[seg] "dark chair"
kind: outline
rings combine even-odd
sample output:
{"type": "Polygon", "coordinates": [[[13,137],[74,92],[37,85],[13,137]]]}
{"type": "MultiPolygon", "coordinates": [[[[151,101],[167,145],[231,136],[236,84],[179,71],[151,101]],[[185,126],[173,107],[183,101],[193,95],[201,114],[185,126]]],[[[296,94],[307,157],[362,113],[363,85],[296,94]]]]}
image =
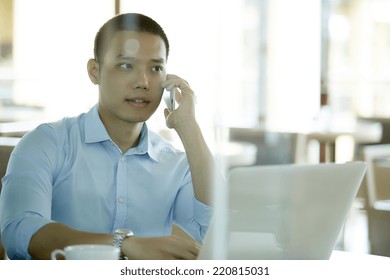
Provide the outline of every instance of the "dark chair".
{"type": "MultiPolygon", "coordinates": [[[[11,153],[15,146],[21,138],[5,137],[0,137],[0,194],[2,187],[1,178],[3,178],[6,172],[6,170],[11,153]]],[[[0,260],[6,259],[6,253],[1,241],[1,234],[0,236],[0,260]]]]}
{"type": "Polygon", "coordinates": [[[366,184],[367,190],[366,194],[367,196],[365,205],[366,207],[368,219],[368,233],[370,244],[370,253],[377,255],[390,256],[390,174],[390,144],[381,144],[379,145],[370,145],[363,148],[364,159],[367,163],[366,184]]]}

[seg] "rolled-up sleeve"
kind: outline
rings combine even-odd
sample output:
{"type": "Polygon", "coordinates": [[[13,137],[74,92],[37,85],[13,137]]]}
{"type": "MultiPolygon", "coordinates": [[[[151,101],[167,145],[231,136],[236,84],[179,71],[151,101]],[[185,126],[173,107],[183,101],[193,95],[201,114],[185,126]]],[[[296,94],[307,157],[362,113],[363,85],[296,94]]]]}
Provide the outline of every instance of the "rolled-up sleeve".
{"type": "Polygon", "coordinates": [[[27,259],[31,258],[28,252],[29,243],[35,232],[48,223],[52,222],[51,218],[52,186],[53,176],[57,151],[55,139],[46,125],[41,127],[27,134],[18,144],[11,155],[6,174],[2,181],[3,185],[0,201],[0,210],[1,232],[2,240],[8,256],[12,259],[27,259]]]}

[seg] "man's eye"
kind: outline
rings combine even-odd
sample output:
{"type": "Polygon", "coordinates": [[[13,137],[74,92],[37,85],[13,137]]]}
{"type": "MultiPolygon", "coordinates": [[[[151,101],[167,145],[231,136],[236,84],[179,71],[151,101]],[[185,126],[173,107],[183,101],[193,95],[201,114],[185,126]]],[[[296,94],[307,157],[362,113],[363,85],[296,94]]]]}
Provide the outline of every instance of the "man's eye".
{"type": "Polygon", "coordinates": [[[154,66],[152,69],[152,71],[157,72],[162,72],[163,71],[163,67],[161,66],[154,66]]]}
{"type": "Polygon", "coordinates": [[[123,69],[128,70],[133,68],[131,64],[127,63],[123,63],[118,66],[123,69]]]}

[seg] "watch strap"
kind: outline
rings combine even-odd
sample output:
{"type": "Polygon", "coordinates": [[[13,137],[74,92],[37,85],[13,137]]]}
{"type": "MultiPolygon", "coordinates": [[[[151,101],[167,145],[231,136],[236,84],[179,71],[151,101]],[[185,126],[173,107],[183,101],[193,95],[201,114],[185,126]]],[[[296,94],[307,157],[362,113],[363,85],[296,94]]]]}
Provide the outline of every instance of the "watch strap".
{"type": "Polygon", "coordinates": [[[114,247],[119,248],[120,252],[120,259],[127,259],[127,258],[123,253],[123,252],[122,248],[124,239],[133,236],[133,232],[129,230],[123,230],[119,229],[114,232],[114,236],[112,244],[114,247]]]}

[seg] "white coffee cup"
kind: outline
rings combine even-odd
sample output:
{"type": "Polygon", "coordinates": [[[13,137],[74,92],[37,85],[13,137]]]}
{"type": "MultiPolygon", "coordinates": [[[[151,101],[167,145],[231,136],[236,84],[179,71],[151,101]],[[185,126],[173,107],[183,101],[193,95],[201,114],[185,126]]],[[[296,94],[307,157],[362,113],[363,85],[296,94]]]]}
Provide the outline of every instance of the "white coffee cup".
{"type": "Polygon", "coordinates": [[[81,245],[74,245],[65,247],[64,250],[58,249],[54,250],[51,254],[51,259],[56,261],[58,256],[63,256],[67,260],[118,260],[120,256],[120,249],[110,245],[86,244],[81,245]]]}

